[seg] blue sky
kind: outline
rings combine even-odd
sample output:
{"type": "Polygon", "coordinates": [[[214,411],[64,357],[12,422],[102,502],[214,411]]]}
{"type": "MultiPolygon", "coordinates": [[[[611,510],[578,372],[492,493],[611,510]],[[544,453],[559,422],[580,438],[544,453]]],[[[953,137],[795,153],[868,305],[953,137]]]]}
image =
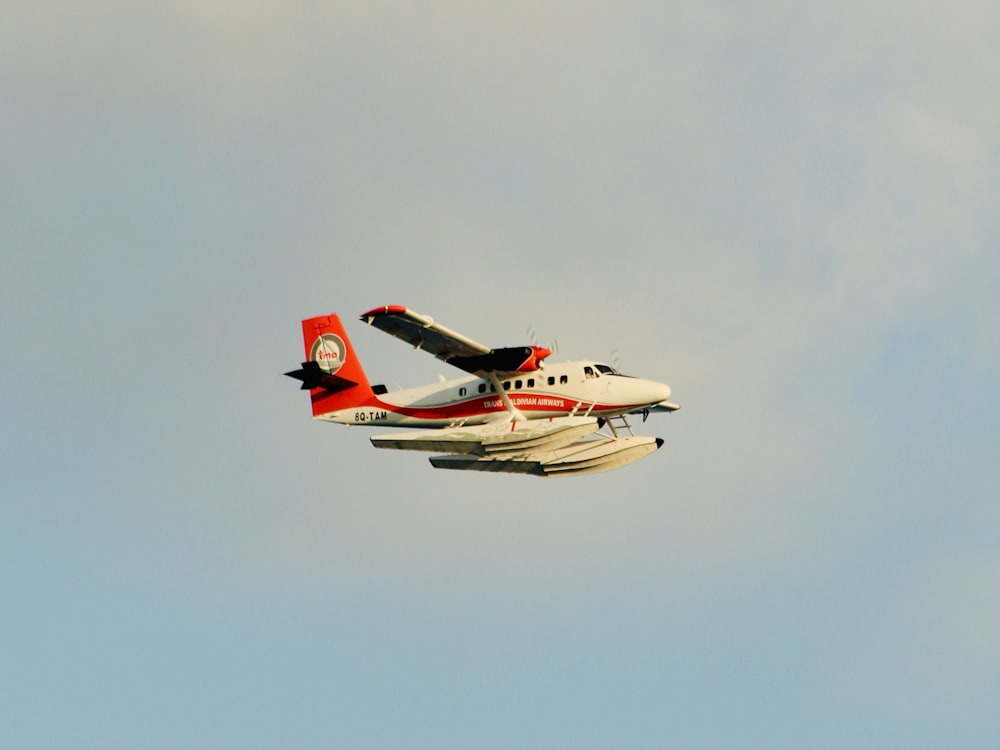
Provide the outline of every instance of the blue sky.
{"type": "Polygon", "coordinates": [[[0,226],[6,270],[0,277],[2,491],[0,495],[0,744],[12,747],[860,747],[995,748],[1000,738],[999,300],[1000,98],[996,92],[998,12],[987,4],[737,3],[350,3],[42,2],[0,8],[0,226]],[[404,387],[434,380],[443,366],[352,319],[385,303],[407,305],[478,340],[501,346],[522,343],[529,323],[568,358],[621,356],[622,369],[670,383],[683,411],[645,423],[666,447],[623,471],[562,481],[435,472],[422,456],[374,452],[364,431],[311,423],[306,399],[282,374],[300,360],[299,319],[339,311],[373,381],[404,387]]]}

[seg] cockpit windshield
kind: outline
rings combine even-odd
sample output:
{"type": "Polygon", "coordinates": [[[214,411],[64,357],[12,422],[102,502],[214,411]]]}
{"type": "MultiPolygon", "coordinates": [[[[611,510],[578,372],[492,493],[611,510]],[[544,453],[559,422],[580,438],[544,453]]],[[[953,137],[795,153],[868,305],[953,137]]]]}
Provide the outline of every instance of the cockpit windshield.
{"type": "Polygon", "coordinates": [[[622,374],[614,368],[610,366],[605,364],[595,363],[595,367],[603,374],[620,375],[622,374]]]}

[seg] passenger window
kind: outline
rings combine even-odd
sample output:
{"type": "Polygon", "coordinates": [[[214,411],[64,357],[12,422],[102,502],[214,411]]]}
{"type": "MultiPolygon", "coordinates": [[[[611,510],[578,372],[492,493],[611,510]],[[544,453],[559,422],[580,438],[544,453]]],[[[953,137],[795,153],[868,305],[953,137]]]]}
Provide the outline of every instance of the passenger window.
{"type": "Polygon", "coordinates": [[[547,381],[548,385],[551,386],[555,385],[555,377],[553,376],[548,376],[547,381]]]}
{"type": "Polygon", "coordinates": [[[567,384],[568,382],[568,376],[564,374],[560,376],[560,384],[567,384]]]}
{"type": "Polygon", "coordinates": [[[466,396],[467,392],[467,391],[466,387],[460,387],[459,390],[459,396],[462,397],[466,396]]]}
{"type": "Polygon", "coordinates": [[[522,380],[519,380],[515,381],[515,389],[521,390],[520,389],[522,388],[523,382],[522,380]]]}
{"type": "Polygon", "coordinates": [[[527,387],[530,388],[534,388],[535,384],[535,382],[533,378],[529,378],[527,381],[527,387]]]}
{"type": "Polygon", "coordinates": [[[478,387],[478,391],[480,394],[485,393],[486,389],[486,384],[484,383],[480,383],[478,387]]]}
{"type": "Polygon", "coordinates": [[[511,385],[510,381],[504,381],[503,384],[503,389],[506,391],[510,389],[510,385],[511,385]]]}
{"type": "Polygon", "coordinates": [[[496,391],[496,389],[494,385],[492,383],[489,387],[489,389],[491,393],[495,393],[496,391]]]}

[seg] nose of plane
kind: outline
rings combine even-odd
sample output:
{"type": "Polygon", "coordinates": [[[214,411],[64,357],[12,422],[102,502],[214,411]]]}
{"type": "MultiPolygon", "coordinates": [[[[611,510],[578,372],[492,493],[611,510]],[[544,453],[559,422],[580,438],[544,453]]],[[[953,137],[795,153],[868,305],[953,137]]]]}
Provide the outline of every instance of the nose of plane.
{"type": "Polygon", "coordinates": [[[668,385],[661,383],[650,381],[650,392],[652,397],[649,403],[657,403],[668,400],[671,394],[671,390],[668,385]]]}

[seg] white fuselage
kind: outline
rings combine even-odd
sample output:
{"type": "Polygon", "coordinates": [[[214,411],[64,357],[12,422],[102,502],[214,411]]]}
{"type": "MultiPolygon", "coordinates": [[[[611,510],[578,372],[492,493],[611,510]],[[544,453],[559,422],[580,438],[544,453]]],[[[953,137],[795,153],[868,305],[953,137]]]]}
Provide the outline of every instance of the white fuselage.
{"type": "Polygon", "coordinates": [[[483,424],[495,421],[548,419],[570,415],[588,415],[606,418],[638,411],[667,401],[671,392],[667,384],[623,375],[607,365],[585,360],[545,365],[544,369],[515,375],[501,380],[469,376],[429,385],[376,395],[362,404],[320,415],[315,419],[351,425],[418,427],[440,427],[483,424]]]}

